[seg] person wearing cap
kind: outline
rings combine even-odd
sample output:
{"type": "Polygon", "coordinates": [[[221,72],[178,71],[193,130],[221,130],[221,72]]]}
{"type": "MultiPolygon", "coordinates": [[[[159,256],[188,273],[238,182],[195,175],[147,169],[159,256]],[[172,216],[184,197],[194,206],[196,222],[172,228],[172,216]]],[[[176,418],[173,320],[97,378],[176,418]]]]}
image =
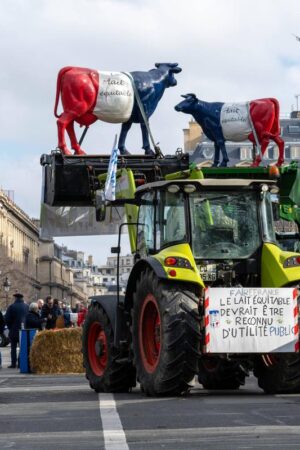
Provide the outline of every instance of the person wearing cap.
{"type": "Polygon", "coordinates": [[[9,306],[6,312],[5,317],[5,321],[8,327],[9,331],[9,336],[11,343],[11,364],[8,368],[16,368],[17,364],[17,348],[19,341],[19,333],[25,321],[26,316],[28,312],[28,305],[24,301],[23,294],[17,291],[14,295],[15,299],[14,303],[9,306]]]}

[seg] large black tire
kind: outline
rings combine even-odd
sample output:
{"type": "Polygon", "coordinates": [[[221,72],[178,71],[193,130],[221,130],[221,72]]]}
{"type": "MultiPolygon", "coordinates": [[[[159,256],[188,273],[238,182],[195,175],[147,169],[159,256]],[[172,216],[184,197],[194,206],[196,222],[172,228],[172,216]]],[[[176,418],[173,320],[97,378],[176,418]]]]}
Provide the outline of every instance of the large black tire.
{"type": "Polygon", "coordinates": [[[95,304],[90,306],[83,328],[83,349],[82,347],[84,365],[86,372],[86,376],[89,381],[91,388],[98,392],[128,392],[135,383],[135,371],[132,364],[125,358],[120,358],[120,354],[114,346],[114,334],[112,326],[107,315],[100,305],[95,304]]]}
{"type": "Polygon", "coordinates": [[[269,394],[290,393],[300,393],[300,354],[282,355],[275,354],[277,355],[269,355],[268,360],[265,356],[264,360],[261,356],[256,358],[254,369],[254,374],[258,379],[258,386],[263,389],[265,393],[269,394]]]}
{"type": "Polygon", "coordinates": [[[143,391],[148,395],[178,395],[186,391],[190,388],[189,384],[197,372],[200,353],[200,322],[198,308],[198,299],[193,291],[178,285],[164,283],[156,277],[154,273],[148,269],[141,274],[134,296],[134,301],[132,315],[132,326],[134,361],[137,373],[137,378],[143,391]]]}
{"type": "Polygon", "coordinates": [[[203,356],[199,362],[199,372],[198,379],[200,384],[202,384],[205,389],[215,390],[238,389],[240,386],[245,384],[245,378],[247,373],[240,365],[237,361],[228,361],[216,356],[203,356]]]}

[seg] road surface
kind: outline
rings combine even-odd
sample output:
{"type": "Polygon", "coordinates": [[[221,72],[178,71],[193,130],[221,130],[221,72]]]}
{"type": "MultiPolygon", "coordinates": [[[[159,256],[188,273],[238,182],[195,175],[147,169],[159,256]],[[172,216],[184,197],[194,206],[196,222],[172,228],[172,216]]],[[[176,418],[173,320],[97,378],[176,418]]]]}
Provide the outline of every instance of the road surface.
{"type": "Polygon", "coordinates": [[[97,450],[205,450],[268,449],[293,450],[300,449],[300,395],[287,395],[267,396],[257,387],[255,378],[251,376],[246,385],[238,391],[226,391],[216,392],[204,390],[198,383],[188,396],[165,398],[149,398],[144,396],[137,387],[131,394],[97,394],[89,388],[87,381],[82,375],[59,376],[41,376],[22,374],[16,369],[7,369],[9,348],[2,349],[3,367],[0,371],[0,449],[45,450],[52,449],[97,450]]]}

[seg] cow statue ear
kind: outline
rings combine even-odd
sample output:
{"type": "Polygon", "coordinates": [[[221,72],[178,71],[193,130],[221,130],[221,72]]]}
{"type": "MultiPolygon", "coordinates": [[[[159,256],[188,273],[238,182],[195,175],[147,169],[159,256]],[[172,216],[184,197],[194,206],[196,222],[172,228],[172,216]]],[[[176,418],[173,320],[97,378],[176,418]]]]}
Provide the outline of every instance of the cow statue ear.
{"type": "Polygon", "coordinates": [[[197,100],[195,99],[197,99],[196,95],[192,93],[187,93],[189,94],[182,95],[180,96],[187,99],[188,98],[197,100]]]}

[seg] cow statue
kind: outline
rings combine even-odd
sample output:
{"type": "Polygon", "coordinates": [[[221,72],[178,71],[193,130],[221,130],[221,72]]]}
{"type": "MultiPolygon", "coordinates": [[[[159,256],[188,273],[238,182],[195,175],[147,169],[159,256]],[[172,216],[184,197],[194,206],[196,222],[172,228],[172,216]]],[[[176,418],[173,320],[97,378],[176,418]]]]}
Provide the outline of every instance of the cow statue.
{"type": "Polygon", "coordinates": [[[176,86],[177,82],[174,75],[182,71],[177,63],[155,63],[156,68],[146,72],[138,71],[129,73],[121,72],[105,72],[86,68],[72,67],[63,67],[58,74],[54,113],[57,118],[58,134],[58,147],[64,155],[72,154],[65,143],[65,129],[69,136],[72,148],[77,156],[85,154],[77,140],[74,130],[74,120],[82,126],[89,126],[98,119],[112,123],[122,123],[121,131],[118,143],[118,148],[121,155],[129,154],[125,146],[126,137],[132,123],[140,123],[145,154],[150,155],[154,154],[150,147],[148,131],[135,95],[135,89],[138,93],[147,119],[153,114],[166,88],[176,86]],[[63,108],[63,112],[59,115],[56,113],[60,96],[63,108]]]}
{"type": "Polygon", "coordinates": [[[252,166],[258,167],[271,139],[278,145],[279,151],[279,157],[277,162],[277,166],[281,166],[284,161],[284,142],[280,136],[279,109],[279,104],[277,100],[273,98],[265,98],[242,103],[228,103],[216,102],[210,103],[197,99],[195,94],[181,95],[185,99],[174,107],[176,111],[191,114],[201,127],[206,136],[214,142],[215,150],[213,166],[215,167],[219,165],[220,150],[222,153],[223,160],[219,166],[226,167],[229,160],[226,149],[225,142],[226,140],[237,142],[248,140],[252,141],[255,151],[258,146],[259,151],[254,160],[252,166]]]}

